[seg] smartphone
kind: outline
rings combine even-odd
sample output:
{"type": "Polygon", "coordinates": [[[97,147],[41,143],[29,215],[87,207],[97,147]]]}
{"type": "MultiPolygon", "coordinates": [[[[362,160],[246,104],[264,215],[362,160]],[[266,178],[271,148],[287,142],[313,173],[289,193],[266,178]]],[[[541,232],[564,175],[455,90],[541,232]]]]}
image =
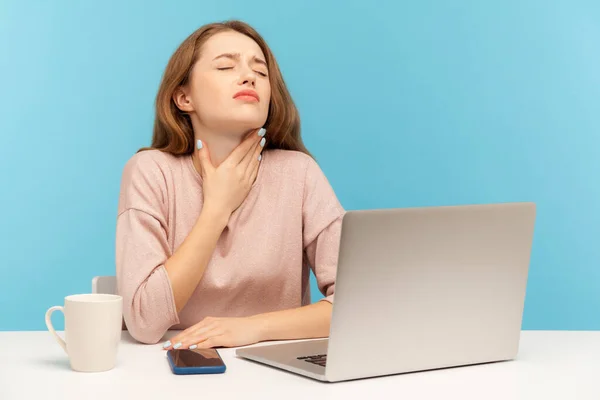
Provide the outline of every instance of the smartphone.
{"type": "Polygon", "coordinates": [[[200,374],[216,374],[226,372],[226,367],[217,350],[211,348],[209,349],[196,349],[192,350],[186,349],[173,349],[167,351],[167,356],[172,372],[177,375],[200,374]]]}

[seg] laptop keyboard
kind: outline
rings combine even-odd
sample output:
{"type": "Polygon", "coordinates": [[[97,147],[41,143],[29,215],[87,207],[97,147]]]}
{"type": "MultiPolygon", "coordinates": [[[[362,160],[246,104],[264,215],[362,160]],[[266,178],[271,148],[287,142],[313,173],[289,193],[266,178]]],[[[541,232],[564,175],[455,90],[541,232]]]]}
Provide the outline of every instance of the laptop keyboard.
{"type": "Polygon", "coordinates": [[[326,365],[327,354],[320,354],[320,355],[316,355],[306,356],[297,357],[298,360],[303,360],[307,362],[311,363],[325,367],[326,365]]]}

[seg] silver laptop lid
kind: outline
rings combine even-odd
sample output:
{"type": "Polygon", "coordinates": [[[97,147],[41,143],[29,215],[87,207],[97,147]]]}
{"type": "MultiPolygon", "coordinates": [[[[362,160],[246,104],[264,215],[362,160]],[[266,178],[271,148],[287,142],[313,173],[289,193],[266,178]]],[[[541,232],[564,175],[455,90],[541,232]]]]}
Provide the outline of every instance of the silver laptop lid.
{"type": "Polygon", "coordinates": [[[327,379],[333,381],[509,359],[514,358],[518,349],[535,217],[535,203],[507,203],[499,204],[376,210],[347,211],[343,221],[339,260],[326,370],[327,379]]]}

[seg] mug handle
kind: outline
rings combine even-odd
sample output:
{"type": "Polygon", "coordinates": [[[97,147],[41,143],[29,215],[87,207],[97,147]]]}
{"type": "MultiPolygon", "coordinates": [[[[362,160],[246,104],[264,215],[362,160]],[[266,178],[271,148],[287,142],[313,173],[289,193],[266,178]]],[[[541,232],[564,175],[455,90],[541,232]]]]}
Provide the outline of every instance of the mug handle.
{"type": "Polygon", "coordinates": [[[45,319],[46,325],[48,329],[53,335],[58,343],[63,349],[67,354],[66,342],[58,335],[53,327],[51,320],[51,316],[53,312],[59,310],[64,313],[64,308],[61,306],[54,306],[47,310],[45,317],[45,319]]]}

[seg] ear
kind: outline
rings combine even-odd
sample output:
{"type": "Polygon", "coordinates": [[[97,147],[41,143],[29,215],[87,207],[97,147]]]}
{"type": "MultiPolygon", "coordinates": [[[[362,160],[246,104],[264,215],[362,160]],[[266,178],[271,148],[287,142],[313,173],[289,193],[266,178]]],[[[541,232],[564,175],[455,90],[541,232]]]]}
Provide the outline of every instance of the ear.
{"type": "Polygon", "coordinates": [[[183,87],[178,87],[175,91],[173,95],[173,100],[175,104],[181,111],[186,112],[193,112],[194,110],[191,98],[187,89],[183,87]]]}

